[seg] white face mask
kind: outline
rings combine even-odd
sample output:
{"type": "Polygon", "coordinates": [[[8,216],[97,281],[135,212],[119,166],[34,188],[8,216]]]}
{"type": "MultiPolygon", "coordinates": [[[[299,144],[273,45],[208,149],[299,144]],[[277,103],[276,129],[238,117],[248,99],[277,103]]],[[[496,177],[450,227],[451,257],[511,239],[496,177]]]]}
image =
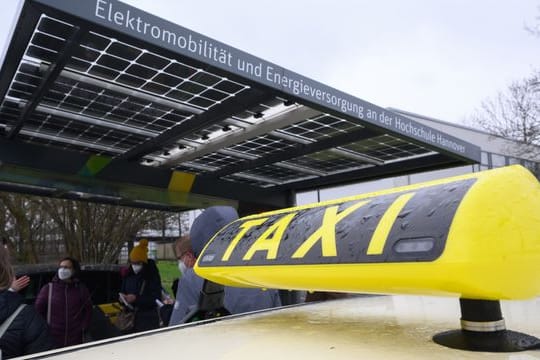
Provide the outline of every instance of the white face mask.
{"type": "Polygon", "coordinates": [[[183,261],[179,260],[178,263],[178,268],[181,274],[183,275],[187,269],[187,267],[183,261]]]}
{"type": "Polygon", "coordinates": [[[132,264],[131,266],[134,273],[137,274],[142,270],[143,266],[144,265],[136,264],[132,264]]]}
{"type": "Polygon", "coordinates": [[[61,280],[65,280],[69,279],[72,275],[72,273],[71,269],[65,268],[59,268],[58,271],[58,278],[61,280]]]}

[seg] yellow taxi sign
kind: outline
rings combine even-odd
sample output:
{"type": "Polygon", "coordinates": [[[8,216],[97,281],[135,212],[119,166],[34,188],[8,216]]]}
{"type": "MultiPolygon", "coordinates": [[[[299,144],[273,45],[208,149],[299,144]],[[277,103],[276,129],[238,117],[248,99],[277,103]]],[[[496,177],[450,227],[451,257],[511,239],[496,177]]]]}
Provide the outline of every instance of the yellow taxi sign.
{"type": "Polygon", "coordinates": [[[209,243],[200,256],[195,269],[198,274],[210,280],[227,285],[272,288],[332,291],[448,295],[472,299],[509,299],[526,298],[540,295],[540,242],[540,185],[533,175],[520,165],[502,168],[355,196],[333,201],[285,209],[242,218],[223,228],[209,243]]]}

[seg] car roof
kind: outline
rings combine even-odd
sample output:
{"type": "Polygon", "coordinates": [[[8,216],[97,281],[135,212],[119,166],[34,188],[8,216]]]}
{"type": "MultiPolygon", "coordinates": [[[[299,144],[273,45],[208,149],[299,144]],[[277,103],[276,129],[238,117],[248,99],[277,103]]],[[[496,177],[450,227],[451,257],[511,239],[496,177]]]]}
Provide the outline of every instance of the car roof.
{"type": "MultiPolygon", "coordinates": [[[[350,298],[313,303],[235,316],[195,326],[189,324],[108,340],[90,345],[82,345],[47,354],[56,359],[71,358],[76,354],[78,360],[91,359],[144,358],[150,357],[169,358],[175,357],[205,359],[273,359],[286,358],[335,359],[354,358],[383,359],[393,358],[408,359],[436,358],[441,359],[459,359],[479,358],[500,359],[519,358],[536,358],[540,353],[531,350],[518,353],[486,353],[451,349],[435,343],[431,338],[438,333],[459,328],[460,309],[458,299],[424,296],[393,295],[389,296],[354,296],[350,298]]],[[[502,308],[508,328],[535,336],[540,336],[540,298],[524,301],[502,301],[502,308]]]]}

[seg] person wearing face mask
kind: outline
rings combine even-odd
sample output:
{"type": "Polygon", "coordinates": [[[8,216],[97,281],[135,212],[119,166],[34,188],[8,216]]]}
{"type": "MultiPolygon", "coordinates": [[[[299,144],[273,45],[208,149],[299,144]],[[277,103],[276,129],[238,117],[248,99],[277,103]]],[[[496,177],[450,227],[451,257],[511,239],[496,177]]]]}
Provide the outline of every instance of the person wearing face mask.
{"type": "MultiPolygon", "coordinates": [[[[187,269],[193,268],[195,264],[196,260],[191,244],[190,237],[186,235],[181,237],[176,240],[174,248],[176,257],[178,262],[178,268],[180,273],[180,277],[186,273],[187,269]]],[[[176,296],[178,285],[180,278],[178,278],[173,281],[172,288],[173,293],[176,296]]]]}
{"type": "Polygon", "coordinates": [[[34,305],[38,313],[40,313],[49,325],[51,335],[55,343],[56,347],[61,347],[81,344],[84,340],[85,331],[89,328],[91,322],[92,308],[91,296],[86,286],[79,280],[80,268],[79,262],[75,259],[70,257],[66,257],[61,260],[56,274],[51,282],[42,287],[37,297],[34,305]]]}
{"type": "Polygon", "coordinates": [[[180,273],[184,274],[187,269],[191,268],[195,265],[196,259],[195,255],[194,255],[192,246],[191,241],[189,236],[183,236],[177,241],[176,246],[176,252],[180,273]]]}
{"type": "Polygon", "coordinates": [[[159,273],[156,266],[148,258],[148,240],[142,239],[137,246],[133,247],[129,255],[130,266],[127,275],[122,279],[121,290],[119,296],[133,308],[135,312],[135,319],[134,328],[129,332],[139,332],[158,328],[160,322],[156,302],[156,300],[161,299],[161,283],[159,273]]]}
{"type": "MultiPolygon", "coordinates": [[[[212,206],[203,211],[194,221],[190,230],[190,238],[193,256],[195,258],[199,256],[206,245],[215,234],[223,227],[239,218],[238,214],[234,208],[227,206],[212,206]]],[[[274,307],[281,306],[281,301],[277,290],[271,289],[264,291],[260,289],[224,286],[224,306],[232,314],[236,314],[274,307]]],[[[186,268],[179,283],[175,302],[169,323],[169,325],[176,325],[186,322],[186,317],[198,303],[203,285],[204,279],[195,274],[193,268],[186,268]]]]}
{"type": "MultiPolygon", "coordinates": [[[[196,261],[192,248],[189,236],[182,236],[175,241],[174,246],[174,250],[178,264],[178,269],[180,273],[180,277],[189,269],[193,268],[196,261]]],[[[160,307],[159,312],[162,326],[168,326],[173,309],[174,299],[169,298],[163,301],[164,305],[160,307]]],[[[171,288],[173,293],[176,296],[180,278],[177,278],[173,282],[171,288]]]]}

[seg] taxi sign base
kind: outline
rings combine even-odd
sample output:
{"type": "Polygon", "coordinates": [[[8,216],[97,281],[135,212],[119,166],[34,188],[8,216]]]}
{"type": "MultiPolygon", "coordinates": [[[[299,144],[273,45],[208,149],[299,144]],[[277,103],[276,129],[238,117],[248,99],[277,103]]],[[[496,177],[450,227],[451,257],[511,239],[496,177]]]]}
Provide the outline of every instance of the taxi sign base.
{"type": "Polygon", "coordinates": [[[471,351],[494,352],[516,352],[540,348],[540,339],[530,335],[505,329],[499,301],[485,300],[460,299],[462,329],[458,330],[451,330],[437,334],[433,337],[433,341],[439,344],[450,348],[471,351]]]}
{"type": "Polygon", "coordinates": [[[509,330],[504,330],[492,332],[480,332],[463,330],[452,330],[438,334],[433,337],[433,341],[440,345],[455,349],[471,351],[492,352],[516,352],[534,349],[540,349],[540,339],[526,334],[509,330]]]}

